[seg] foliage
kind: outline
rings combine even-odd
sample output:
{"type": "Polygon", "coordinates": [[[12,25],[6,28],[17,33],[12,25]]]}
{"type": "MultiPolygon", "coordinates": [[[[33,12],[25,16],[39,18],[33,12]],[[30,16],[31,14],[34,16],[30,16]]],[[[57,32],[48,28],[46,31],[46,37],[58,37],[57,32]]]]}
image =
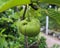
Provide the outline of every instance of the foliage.
{"type": "Polygon", "coordinates": [[[60,27],[60,12],[57,10],[56,12],[55,9],[49,8],[45,9],[47,8],[43,9],[45,8],[41,9],[41,18],[40,16],[41,25],[45,26],[46,24],[46,16],[49,16],[49,29],[53,29],[54,30],[59,31],[60,27]]]}
{"type": "Polygon", "coordinates": [[[60,6],[60,0],[55,1],[57,0],[40,0],[40,2],[51,4],[54,4],[60,6]]]}
{"type": "MultiPolygon", "coordinates": [[[[21,2],[20,0],[17,1],[17,0],[0,0],[0,48],[24,48],[24,35],[21,34],[19,30],[19,24],[16,26],[16,23],[21,20],[20,19],[23,16],[23,13],[24,13],[24,9],[22,9],[19,12],[18,11],[16,11],[13,9],[15,6],[18,6],[18,5],[26,5],[26,4],[30,4],[31,3],[31,0],[22,0],[21,2]],[[12,8],[12,9],[9,9],[9,8],[12,8]],[[5,11],[3,12],[3,11],[5,11]],[[13,8],[12,8],[13,7],[13,8]],[[7,10],[8,9],[8,10],[7,10]],[[6,11],[5,10],[6,10],[6,11]],[[15,11],[15,12],[14,11],[15,11]],[[17,27],[18,26],[18,27],[17,27]]],[[[57,23],[60,24],[60,19],[59,19],[60,13],[51,9],[48,9],[46,10],[46,9],[43,9],[41,10],[41,8],[35,11],[34,9],[31,8],[31,6],[28,7],[27,12],[25,17],[28,17],[28,16],[33,18],[38,18],[39,20],[43,20],[44,21],[45,20],[45,16],[48,15],[49,17],[53,18],[57,23]],[[44,18],[40,16],[44,16],[44,18]],[[46,12],[46,11],[48,11],[46,12]],[[55,14],[57,14],[55,15],[55,14]],[[58,18],[58,19],[57,18],[58,18]]],[[[45,48],[46,47],[46,42],[45,41],[47,40],[44,37],[41,37],[40,44],[39,44],[39,48],[41,47],[41,48],[45,48]]],[[[29,41],[29,46],[30,44],[37,40],[38,37],[36,38],[36,37],[28,37],[28,41],[29,41]]],[[[59,0],[57,0],[57,2],[56,2],[56,0],[53,0],[53,2],[51,1],[51,3],[56,4],[56,5],[59,5],[60,3],[57,3],[60,2],[59,0]]],[[[48,2],[48,0],[42,0],[42,2],[45,2],[45,1],[48,2],[49,4],[50,2],[48,2]]],[[[36,4],[37,2],[35,2],[36,0],[35,1],[33,0],[36,4]]],[[[20,9],[21,6],[18,7],[20,9]]],[[[40,21],[40,22],[42,22],[40,21]]],[[[45,22],[44,23],[45,24],[45,22]]],[[[41,1],[41,0],[40,1],[41,1]]]]}
{"type": "Polygon", "coordinates": [[[56,20],[57,23],[60,24],[60,18],[59,20],[60,16],[60,12],[56,11],[52,9],[48,9],[48,14],[47,15],[56,20]]]}
{"type": "Polygon", "coordinates": [[[50,48],[60,48],[60,45],[56,44],[55,44],[50,48]]]}
{"type": "Polygon", "coordinates": [[[45,38],[42,36],[40,40],[40,43],[39,48],[46,48],[47,46],[46,42],[46,38],[45,38]]]}
{"type": "MultiPolygon", "coordinates": [[[[2,40],[1,42],[2,45],[1,48],[5,47],[5,48],[19,48],[20,47],[20,48],[24,48],[24,35],[23,35],[19,31],[18,27],[16,26],[16,22],[18,22],[22,14],[22,15],[24,10],[21,10],[21,12],[18,13],[18,12],[14,12],[14,9],[10,9],[5,11],[6,12],[0,13],[1,15],[0,15],[0,36],[2,40]],[[3,45],[6,44],[6,47],[3,45]],[[2,41],[4,41],[4,43],[2,43],[2,41]],[[19,13],[21,13],[19,14],[19,13]],[[5,37],[3,38],[3,37],[5,37]],[[5,43],[5,42],[7,42],[5,43]],[[21,15],[20,14],[21,14],[21,15]]],[[[32,43],[38,39],[36,37],[28,37],[29,46],[32,43]]],[[[26,14],[26,16],[29,16],[26,14]]],[[[30,16],[33,16],[33,15],[30,15],[30,16]]],[[[39,12],[37,11],[37,12],[39,12]]],[[[29,11],[28,11],[29,12],[29,11]]],[[[32,14],[32,13],[31,13],[32,14]]],[[[39,15],[38,15],[39,16],[39,15]]],[[[19,25],[19,24],[18,25],[19,25]]]]}
{"type": "Polygon", "coordinates": [[[23,1],[17,0],[19,1],[15,0],[0,0],[0,12],[6,11],[5,10],[18,5],[29,4],[30,4],[30,0],[21,0],[23,1]]]}

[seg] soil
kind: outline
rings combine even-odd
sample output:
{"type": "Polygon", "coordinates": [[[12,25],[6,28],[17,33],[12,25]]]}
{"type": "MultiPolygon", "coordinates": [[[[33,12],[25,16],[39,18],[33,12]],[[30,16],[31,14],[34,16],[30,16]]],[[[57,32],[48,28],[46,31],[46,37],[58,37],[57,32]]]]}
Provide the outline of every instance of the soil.
{"type": "Polygon", "coordinates": [[[56,44],[60,45],[60,40],[59,40],[55,37],[50,36],[43,33],[42,32],[42,37],[43,35],[46,39],[46,41],[48,48],[50,48],[55,44],[56,44]]]}

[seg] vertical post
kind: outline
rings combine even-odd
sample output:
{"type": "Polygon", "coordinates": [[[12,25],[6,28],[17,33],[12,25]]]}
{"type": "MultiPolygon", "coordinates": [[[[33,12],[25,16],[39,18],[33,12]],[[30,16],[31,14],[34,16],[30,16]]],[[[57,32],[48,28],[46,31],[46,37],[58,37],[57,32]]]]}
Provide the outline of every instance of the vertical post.
{"type": "Polygon", "coordinates": [[[46,33],[48,36],[48,30],[49,18],[50,17],[46,16],[46,33]]]}

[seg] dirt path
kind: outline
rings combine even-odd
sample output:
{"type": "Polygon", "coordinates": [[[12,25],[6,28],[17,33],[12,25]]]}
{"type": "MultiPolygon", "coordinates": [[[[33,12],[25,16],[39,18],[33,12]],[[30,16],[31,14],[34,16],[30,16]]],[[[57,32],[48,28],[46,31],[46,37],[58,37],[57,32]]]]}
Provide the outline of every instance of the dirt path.
{"type": "Polygon", "coordinates": [[[49,48],[50,48],[55,44],[59,44],[60,46],[60,40],[59,40],[56,38],[48,35],[42,34],[42,37],[43,35],[46,39],[46,42],[49,48]]]}

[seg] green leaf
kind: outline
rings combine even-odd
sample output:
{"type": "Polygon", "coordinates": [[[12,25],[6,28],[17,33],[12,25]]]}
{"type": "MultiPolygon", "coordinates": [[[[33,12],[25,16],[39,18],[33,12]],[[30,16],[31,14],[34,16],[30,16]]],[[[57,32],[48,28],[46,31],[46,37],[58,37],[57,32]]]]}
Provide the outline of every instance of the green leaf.
{"type": "Polygon", "coordinates": [[[51,4],[54,4],[60,6],[60,0],[40,0],[40,2],[51,4]]]}
{"type": "Polygon", "coordinates": [[[0,37],[0,48],[3,48],[8,46],[6,41],[4,37],[0,37]]]}
{"type": "Polygon", "coordinates": [[[56,23],[60,25],[60,12],[56,11],[53,9],[49,9],[47,10],[48,14],[47,15],[56,21],[56,23]]]}
{"type": "Polygon", "coordinates": [[[0,12],[6,11],[5,10],[15,6],[21,5],[30,4],[30,0],[0,0],[0,12]]]}
{"type": "Polygon", "coordinates": [[[3,17],[1,19],[2,21],[13,22],[13,20],[9,18],[3,17]]]}

